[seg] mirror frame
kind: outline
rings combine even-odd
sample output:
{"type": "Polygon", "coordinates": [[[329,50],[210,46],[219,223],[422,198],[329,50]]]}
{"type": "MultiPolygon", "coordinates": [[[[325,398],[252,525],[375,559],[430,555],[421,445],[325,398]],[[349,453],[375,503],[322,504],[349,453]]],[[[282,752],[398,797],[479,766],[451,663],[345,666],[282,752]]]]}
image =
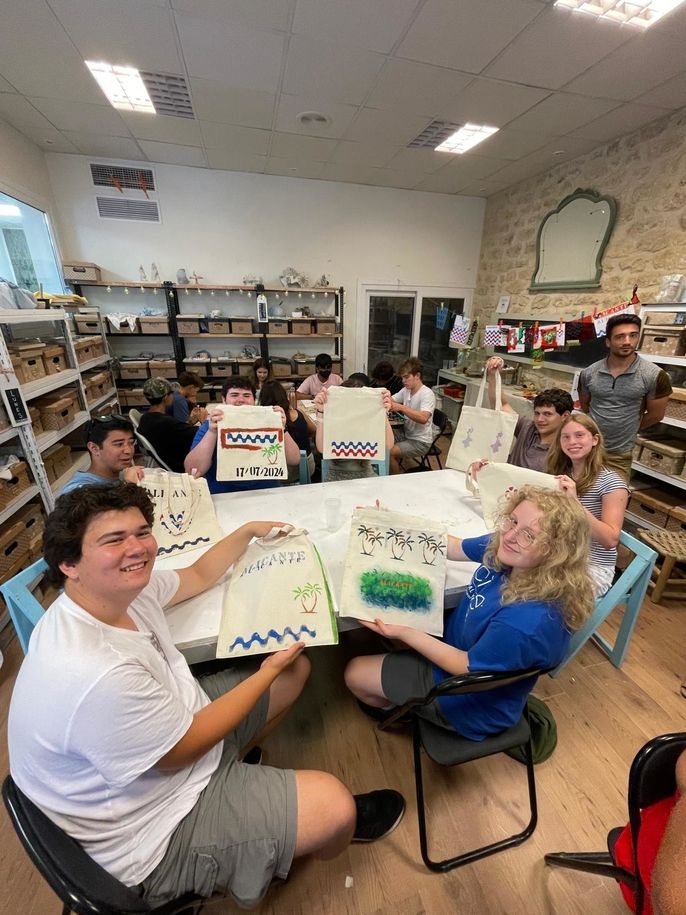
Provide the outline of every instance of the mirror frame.
{"type": "Polygon", "coordinates": [[[556,208],[548,212],[543,219],[539,227],[536,240],[536,263],[528,292],[549,291],[567,291],[585,289],[599,288],[602,271],[601,265],[604,252],[614,227],[618,208],[616,199],[607,195],[601,195],[591,189],[577,188],[574,192],[563,199],[556,208]],[[537,282],[536,277],[542,264],[541,247],[541,238],[546,225],[549,220],[563,211],[569,204],[580,199],[585,199],[595,204],[603,202],[608,205],[610,213],[609,220],[596,256],[595,275],[582,279],[574,279],[549,282],[537,282]]]}

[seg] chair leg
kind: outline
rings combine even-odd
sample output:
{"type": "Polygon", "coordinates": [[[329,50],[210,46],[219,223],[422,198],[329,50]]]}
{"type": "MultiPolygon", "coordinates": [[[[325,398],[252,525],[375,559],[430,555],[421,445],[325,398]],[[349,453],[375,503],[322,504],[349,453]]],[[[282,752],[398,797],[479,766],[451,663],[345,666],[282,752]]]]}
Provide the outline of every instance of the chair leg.
{"type": "Polygon", "coordinates": [[[636,882],[634,875],[613,863],[611,856],[608,852],[587,853],[573,853],[560,852],[546,854],[544,858],[546,865],[555,866],[608,877],[626,882],[635,892],[636,882]]]}
{"type": "Polygon", "coordinates": [[[676,557],[665,557],[654,585],[650,599],[655,603],[659,603],[662,597],[669,580],[672,571],[676,561],[676,557]]]}
{"type": "Polygon", "coordinates": [[[530,820],[524,830],[507,838],[441,861],[434,861],[429,857],[428,848],[421,754],[421,743],[417,719],[413,717],[413,744],[418,823],[421,854],[426,867],[435,872],[443,873],[496,853],[510,847],[518,846],[532,835],[537,825],[537,804],[534,767],[531,741],[526,745],[527,773],[530,813],[530,820]]]}

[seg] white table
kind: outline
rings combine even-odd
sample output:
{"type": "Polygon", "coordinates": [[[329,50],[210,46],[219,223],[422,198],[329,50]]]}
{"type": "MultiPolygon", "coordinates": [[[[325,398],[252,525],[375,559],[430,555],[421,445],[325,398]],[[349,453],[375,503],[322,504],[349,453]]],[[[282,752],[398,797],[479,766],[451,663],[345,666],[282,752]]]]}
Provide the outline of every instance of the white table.
{"type": "MultiPolygon", "coordinates": [[[[341,592],[345,558],[350,530],[350,518],[354,507],[373,504],[378,498],[384,507],[444,522],[450,533],[460,537],[477,536],[486,532],[479,502],[466,491],[463,472],[443,470],[341,482],[284,487],[240,493],[218,495],[213,498],[220,526],[227,533],[251,520],[284,521],[309,531],[327,565],[336,602],[341,592]],[[324,516],[324,499],[339,498],[341,503],[341,525],[333,532],[326,530],[324,516]]],[[[198,597],[172,608],[167,615],[174,641],[190,663],[214,657],[226,575],[218,584],[198,597]]],[[[445,589],[445,607],[455,607],[477,565],[468,562],[449,562],[445,589]]],[[[192,564],[203,552],[199,550],[156,561],[156,568],[177,568],[192,564]]],[[[358,624],[341,617],[339,628],[346,629],[358,624]]]]}

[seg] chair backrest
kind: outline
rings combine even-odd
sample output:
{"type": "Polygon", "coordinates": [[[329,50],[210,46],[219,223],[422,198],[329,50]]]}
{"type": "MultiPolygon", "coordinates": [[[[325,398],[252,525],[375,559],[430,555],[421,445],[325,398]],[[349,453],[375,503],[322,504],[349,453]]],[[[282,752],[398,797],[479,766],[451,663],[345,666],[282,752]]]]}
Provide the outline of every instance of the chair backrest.
{"type": "Polygon", "coordinates": [[[47,568],[45,560],[41,558],[8,581],[0,585],[0,589],[6,602],[22,651],[26,654],[31,633],[45,611],[30,589],[36,586],[47,568]]]}
{"type": "Polygon", "coordinates": [[[448,415],[439,408],[434,409],[432,421],[435,426],[440,430],[439,435],[444,434],[448,426],[449,422],[448,415]]]}
{"type": "Polygon", "coordinates": [[[3,799],[13,826],[24,848],[36,867],[58,897],[71,911],[96,915],[109,915],[151,912],[151,908],[135,891],[118,881],[86,854],[82,847],[59,827],[23,794],[11,777],[7,775],[2,788],[3,799]]]}
{"type": "Polygon", "coordinates": [[[128,412],[128,416],[134,427],[134,430],[137,430],[141,419],[142,414],[139,410],[135,408],[131,408],[128,412]]]}
{"type": "Polygon", "coordinates": [[[427,702],[438,696],[487,691],[497,688],[514,684],[523,680],[539,676],[547,671],[540,668],[532,668],[523,670],[511,671],[476,671],[444,679],[432,689],[421,702],[427,702]]]}
{"type": "Polygon", "coordinates": [[[171,468],[161,459],[151,444],[140,432],[138,428],[135,428],[134,433],[140,445],[153,459],[160,466],[171,473],[171,468]]]}
{"type": "Polygon", "coordinates": [[[304,449],[300,449],[299,468],[299,484],[309,484],[311,480],[307,458],[307,454],[304,449]]]}
{"type": "MultiPolygon", "coordinates": [[[[379,477],[389,475],[390,453],[390,449],[386,448],[386,457],[382,460],[378,459],[370,459],[369,462],[379,477]]],[[[322,482],[326,482],[329,474],[330,460],[328,459],[322,459],[321,464],[321,476],[322,482]]]]}

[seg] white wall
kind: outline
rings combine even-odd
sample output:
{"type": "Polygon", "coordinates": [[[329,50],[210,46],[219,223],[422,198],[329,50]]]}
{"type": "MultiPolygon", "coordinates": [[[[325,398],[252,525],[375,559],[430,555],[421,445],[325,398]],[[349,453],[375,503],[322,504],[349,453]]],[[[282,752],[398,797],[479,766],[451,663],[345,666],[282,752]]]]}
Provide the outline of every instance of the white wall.
{"type": "Polygon", "coordinates": [[[90,158],[48,153],[47,162],[56,201],[64,254],[71,258],[95,262],[103,269],[103,278],[115,281],[136,280],[141,262],[147,270],[155,260],[163,280],[174,279],[179,266],[202,275],[204,283],[239,283],[246,272],[261,275],[267,284],[273,284],[284,267],[292,266],[308,275],[312,283],[324,272],[334,285],[346,287],[345,336],[346,370],[353,371],[356,358],[356,292],[358,283],[475,287],[485,203],[482,199],[271,176],[162,165],[154,165],[162,223],[154,224],[99,219],[89,167],[90,158]]]}
{"type": "Polygon", "coordinates": [[[46,212],[52,208],[52,192],[44,154],[42,150],[4,121],[0,120],[0,190],[46,212]]]}

